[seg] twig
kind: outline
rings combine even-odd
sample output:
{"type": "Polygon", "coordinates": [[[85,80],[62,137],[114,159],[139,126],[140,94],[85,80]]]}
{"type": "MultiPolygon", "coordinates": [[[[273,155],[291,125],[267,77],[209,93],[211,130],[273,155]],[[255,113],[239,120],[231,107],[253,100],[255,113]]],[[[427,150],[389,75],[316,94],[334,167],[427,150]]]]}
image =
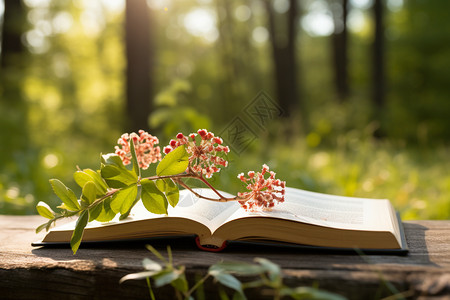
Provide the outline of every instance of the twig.
{"type": "MultiPolygon", "coordinates": [[[[238,196],[231,198],[227,198],[223,196],[218,193],[218,194],[220,198],[219,199],[215,198],[212,198],[201,195],[195,191],[187,185],[180,179],[178,178],[174,178],[174,179],[177,183],[191,192],[196,196],[202,199],[209,200],[209,201],[222,202],[236,201],[239,200],[238,196]]],[[[192,177],[195,178],[199,179],[199,177],[192,177]]]]}

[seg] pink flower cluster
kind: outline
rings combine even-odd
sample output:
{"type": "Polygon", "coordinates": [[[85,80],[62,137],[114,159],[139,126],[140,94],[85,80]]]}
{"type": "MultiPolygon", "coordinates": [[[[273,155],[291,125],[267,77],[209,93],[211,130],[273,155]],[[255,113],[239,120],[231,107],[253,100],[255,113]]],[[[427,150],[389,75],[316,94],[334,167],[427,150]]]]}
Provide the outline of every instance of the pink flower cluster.
{"type": "Polygon", "coordinates": [[[189,167],[194,173],[205,175],[206,178],[211,178],[215,172],[219,172],[221,167],[225,167],[229,164],[224,158],[219,155],[223,154],[227,154],[230,150],[228,146],[223,146],[223,140],[219,137],[215,137],[213,133],[209,132],[205,129],[199,129],[197,132],[200,137],[200,141],[198,142],[196,133],[192,133],[187,136],[181,133],[177,134],[176,139],[172,139],[169,145],[164,148],[164,153],[168,154],[174,149],[181,145],[185,145],[187,153],[190,155],[189,160],[189,167]]]}
{"type": "Polygon", "coordinates": [[[130,164],[132,158],[129,141],[130,139],[133,140],[134,145],[137,159],[140,168],[147,169],[151,163],[155,163],[161,160],[161,156],[160,147],[154,145],[159,143],[158,138],[148,133],[143,130],[139,130],[139,135],[134,132],[130,134],[126,133],[119,138],[117,143],[122,147],[115,146],[115,153],[119,155],[125,165],[130,164]]]}
{"type": "Polygon", "coordinates": [[[286,185],[285,182],[275,178],[276,174],[272,171],[269,171],[269,167],[265,164],[264,164],[261,172],[248,171],[248,178],[242,173],[237,176],[239,179],[247,185],[246,188],[251,192],[246,192],[238,193],[238,197],[240,198],[239,202],[244,209],[251,211],[255,211],[258,209],[269,209],[275,206],[275,202],[280,203],[284,202],[285,190],[286,185]],[[266,180],[265,177],[266,172],[267,173],[271,174],[266,180]]]}

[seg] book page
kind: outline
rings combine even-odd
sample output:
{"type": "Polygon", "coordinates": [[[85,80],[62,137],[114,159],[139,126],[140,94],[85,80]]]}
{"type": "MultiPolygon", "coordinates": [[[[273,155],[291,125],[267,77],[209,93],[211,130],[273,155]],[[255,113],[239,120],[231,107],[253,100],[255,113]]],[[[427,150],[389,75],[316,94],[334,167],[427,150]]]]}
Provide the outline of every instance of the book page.
{"type": "Polygon", "coordinates": [[[240,208],[224,222],[228,222],[238,218],[253,217],[273,217],[327,227],[343,229],[368,230],[377,230],[394,231],[391,218],[390,205],[389,200],[358,198],[329,195],[305,191],[292,188],[286,188],[285,202],[277,205],[270,211],[256,212],[248,212],[240,208]]]}
{"type": "MultiPolygon", "coordinates": [[[[241,207],[236,201],[226,202],[218,202],[201,199],[196,196],[187,190],[180,190],[180,199],[178,204],[175,208],[169,207],[168,212],[169,217],[170,216],[190,218],[207,226],[212,232],[217,228],[237,210],[241,207]]],[[[194,189],[197,193],[206,197],[215,198],[219,198],[211,189],[194,189]]],[[[224,192],[220,193],[225,197],[233,197],[233,196],[224,192]]]]}

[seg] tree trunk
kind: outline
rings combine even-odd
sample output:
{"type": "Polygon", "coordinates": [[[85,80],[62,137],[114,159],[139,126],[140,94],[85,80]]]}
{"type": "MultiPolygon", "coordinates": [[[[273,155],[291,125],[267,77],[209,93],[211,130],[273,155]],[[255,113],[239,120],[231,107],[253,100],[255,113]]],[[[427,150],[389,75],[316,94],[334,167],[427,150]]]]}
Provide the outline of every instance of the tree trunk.
{"type": "Polygon", "coordinates": [[[0,70],[0,111],[2,116],[0,119],[0,128],[2,128],[0,154],[4,163],[14,163],[14,156],[20,156],[26,149],[28,145],[27,132],[27,106],[23,96],[21,82],[26,64],[26,53],[23,46],[21,38],[25,30],[26,22],[26,12],[21,1],[15,0],[5,0],[4,5],[3,27],[2,38],[2,46],[0,70]]]}
{"type": "Polygon", "coordinates": [[[338,98],[341,102],[345,101],[349,94],[348,75],[348,60],[347,47],[348,43],[347,22],[348,4],[348,0],[341,0],[338,2],[333,2],[332,12],[335,29],[332,38],[332,55],[334,67],[335,86],[338,98]]]}
{"type": "MultiPolygon", "coordinates": [[[[237,82],[239,79],[238,68],[234,57],[237,55],[234,48],[233,33],[234,26],[233,21],[233,14],[230,1],[228,0],[222,0],[220,1],[216,1],[217,19],[217,25],[219,33],[219,39],[216,44],[217,50],[220,54],[221,66],[224,88],[222,97],[226,101],[219,101],[218,106],[220,110],[241,109],[241,106],[237,106],[233,105],[235,99],[240,99],[241,96],[238,90],[238,86],[237,82]]],[[[226,122],[226,118],[219,121],[226,122]]],[[[237,114],[237,111],[233,111],[232,114],[237,114]]],[[[221,117],[226,117],[225,115],[221,117]]]]}
{"type": "Polygon", "coordinates": [[[22,5],[21,1],[13,0],[4,0],[4,6],[3,29],[2,35],[1,68],[4,69],[15,65],[23,51],[23,46],[21,40],[21,36],[24,30],[23,26],[24,18],[24,9],[22,5]]]}
{"type": "Polygon", "coordinates": [[[268,23],[270,40],[271,44],[274,67],[274,73],[277,99],[284,112],[283,116],[288,117],[290,113],[302,107],[300,99],[298,87],[296,49],[297,30],[298,5],[296,0],[290,0],[290,7],[286,15],[287,33],[286,41],[282,41],[277,34],[277,17],[270,1],[265,0],[265,4],[268,15],[269,22],[268,23]]]}
{"type": "Polygon", "coordinates": [[[126,76],[126,110],[128,122],[127,127],[128,131],[136,131],[140,129],[149,130],[148,117],[152,109],[152,98],[153,94],[150,70],[151,69],[154,47],[151,46],[149,9],[145,0],[127,0],[125,12],[126,58],[127,63],[126,76]]]}
{"type": "Polygon", "coordinates": [[[373,134],[375,138],[383,138],[386,134],[382,127],[382,114],[385,102],[385,94],[384,66],[385,62],[384,51],[384,31],[383,16],[384,14],[382,0],[374,0],[373,8],[374,26],[374,36],[372,60],[372,85],[373,83],[372,92],[372,99],[374,107],[374,120],[378,123],[378,127],[373,134]]]}
{"type": "Polygon", "coordinates": [[[374,0],[373,8],[374,20],[375,27],[374,30],[373,55],[373,103],[377,111],[381,110],[384,105],[384,93],[385,89],[384,74],[384,34],[383,13],[384,15],[382,0],[374,0]]]}

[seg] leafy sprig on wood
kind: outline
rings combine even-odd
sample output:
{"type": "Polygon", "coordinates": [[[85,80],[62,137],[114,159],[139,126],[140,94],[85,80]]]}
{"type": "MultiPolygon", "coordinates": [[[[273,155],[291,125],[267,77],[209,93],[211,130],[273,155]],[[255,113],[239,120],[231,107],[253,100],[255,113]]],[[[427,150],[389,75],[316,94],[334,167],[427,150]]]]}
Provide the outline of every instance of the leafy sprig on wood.
{"type": "Polygon", "coordinates": [[[51,179],[50,183],[55,193],[62,202],[59,207],[59,212],[54,212],[45,202],[39,202],[36,207],[39,214],[49,220],[37,228],[36,233],[44,229],[48,230],[59,219],[76,216],[78,217],[71,239],[70,244],[75,255],[82,240],[84,230],[88,223],[93,221],[106,222],[110,221],[118,215],[120,220],[127,218],[138,201],[142,201],[143,205],[149,212],[157,214],[167,214],[169,205],[174,207],[178,204],[179,196],[179,186],[189,190],[200,198],[212,201],[238,201],[245,208],[255,209],[255,207],[270,208],[277,202],[283,202],[285,183],[274,178],[275,174],[269,170],[265,164],[262,171],[257,173],[250,171],[247,179],[242,173],[238,176],[246,185],[250,192],[240,193],[236,196],[229,198],[225,197],[206,180],[228,164],[224,157],[229,152],[229,148],[222,145],[222,139],[201,128],[197,134],[190,134],[189,138],[180,133],[164,150],[165,155],[162,160],[158,145],[158,139],[143,131],[136,133],[122,135],[118,142],[122,148],[116,146],[116,152],[101,155],[100,170],[84,169],[78,169],[74,174],[74,180],[82,189],[81,195],[77,197],[74,192],[57,179],[51,179]],[[187,178],[193,178],[200,181],[215,192],[218,198],[210,198],[198,194],[183,180],[187,178]],[[159,162],[156,168],[156,175],[148,177],[142,177],[142,170],[148,168],[149,164],[159,162]],[[269,178],[263,177],[269,172],[269,178]]]}
{"type": "Polygon", "coordinates": [[[281,268],[276,264],[265,258],[255,258],[253,263],[238,261],[226,261],[216,263],[210,266],[206,274],[200,278],[190,287],[186,277],[184,265],[178,266],[174,264],[172,255],[171,248],[167,246],[167,259],[153,247],[147,244],[147,249],[153,253],[161,262],[146,258],[142,261],[145,271],[129,274],[121,278],[120,283],[130,280],[139,280],[146,279],[151,299],[156,299],[152,287],[159,288],[169,284],[173,288],[177,299],[192,299],[195,292],[208,280],[212,280],[219,285],[218,291],[221,299],[229,299],[228,295],[222,287],[226,287],[234,293],[233,299],[247,299],[244,290],[258,288],[262,295],[271,296],[275,299],[280,299],[288,297],[296,299],[346,300],[343,296],[314,288],[301,286],[297,287],[289,287],[283,281],[283,274],[281,268]],[[242,283],[239,277],[252,278],[254,279],[242,283]]]}

